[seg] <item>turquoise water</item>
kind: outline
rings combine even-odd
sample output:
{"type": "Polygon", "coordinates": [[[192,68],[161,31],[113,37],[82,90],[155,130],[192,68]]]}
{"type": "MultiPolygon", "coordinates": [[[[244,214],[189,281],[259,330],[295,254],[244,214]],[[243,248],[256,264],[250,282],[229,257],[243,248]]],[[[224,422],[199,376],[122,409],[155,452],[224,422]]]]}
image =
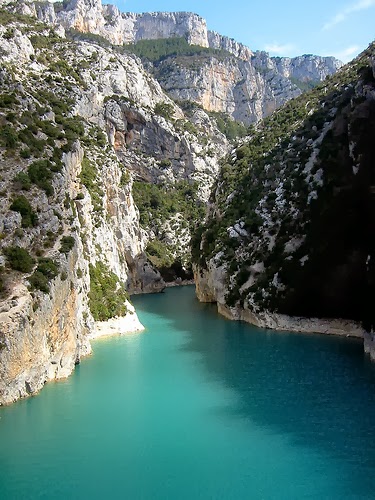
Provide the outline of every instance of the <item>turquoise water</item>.
{"type": "Polygon", "coordinates": [[[239,499],[375,499],[375,369],[362,354],[362,346],[358,341],[313,335],[279,333],[257,329],[245,324],[230,322],[218,316],[213,306],[197,303],[192,287],[168,289],[165,294],[135,297],[134,302],[147,331],[136,335],[99,340],[93,343],[94,355],[84,361],[67,381],[48,384],[39,395],[0,410],[0,496],[1,500],[16,499],[239,499]]]}

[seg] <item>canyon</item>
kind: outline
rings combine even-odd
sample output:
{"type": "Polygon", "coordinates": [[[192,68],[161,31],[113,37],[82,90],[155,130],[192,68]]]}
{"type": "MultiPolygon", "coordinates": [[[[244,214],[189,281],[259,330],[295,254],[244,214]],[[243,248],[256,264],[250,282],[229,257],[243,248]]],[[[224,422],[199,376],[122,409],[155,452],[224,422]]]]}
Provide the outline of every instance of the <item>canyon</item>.
{"type": "MultiPolygon", "coordinates": [[[[217,302],[220,312],[233,318],[249,320],[257,311],[257,301],[245,302],[245,294],[256,282],[282,291],[283,285],[276,264],[282,252],[275,258],[272,248],[280,249],[277,220],[267,226],[259,239],[260,219],[268,221],[273,208],[266,189],[277,186],[276,204],[283,218],[305,219],[285,196],[286,190],[280,181],[289,166],[299,164],[309,182],[307,200],[318,198],[322,167],[314,164],[319,148],[329,131],[336,138],[345,133],[345,148],[339,153],[358,180],[369,175],[368,159],[358,141],[357,118],[363,127],[372,122],[372,67],[364,63],[365,80],[353,75],[347,99],[342,97],[333,76],[343,65],[334,58],[307,55],[296,58],[272,58],[265,52],[253,51],[238,42],[208,30],[205,20],[193,13],[121,13],[115,6],[103,5],[100,0],[74,0],[55,3],[0,0],[0,48],[2,60],[0,75],[0,295],[0,404],[8,404],[39,391],[47,381],[68,376],[80,359],[91,352],[90,338],[99,335],[105,321],[122,316],[122,329],[142,329],[127,294],[162,292],[166,285],[192,280],[194,271],[199,299],[217,302]],[[262,119],[277,120],[276,108],[293,115],[292,125],[300,126],[304,118],[301,110],[287,107],[292,98],[305,99],[303,91],[316,86],[338,94],[326,109],[336,125],[328,125],[324,110],[310,127],[307,135],[293,140],[295,131],[288,125],[291,138],[281,137],[289,158],[280,157],[280,170],[263,163],[258,166],[268,173],[258,197],[258,211],[245,216],[241,211],[246,199],[240,184],[233,185],[233,176],[255,188],[257,183],[240,169],[248,164],[248,148],[262,133],[262,119]],[[273,262],[273,275],[261,259],[247,260],[255,247],[273,262]],[[152,59],[145,56],[151,42],[161,52],[169,42],[173,49],[152,59]],[[290,152],[307,144],[308,155],[304,164],[290,152]],[[353,107],[338,118],[334,113],[342,98],[353,107]],[[243,271],[231,264],[233,257],[241,264],[243,271]],[[193,244],[194,270],[191,263],[191,240],[193,244]],[[213,225],[217,246],[212,248],[213,225]]],[[[365,336],[367,350],[374,352],[371,328],[360,329],[358,315],[345,319],[344,333],[365,336]]],[[[289,256],[302,251],[305,235],[293,224],[283,242],[289,256]]],[[[293,309],[285,309],[283,322],[266,303],[264,307],[268,320],[251,320],[267,327],[292,328],[285,317],[295,316],[293,309]]],[[[354,270],[363,265],[366,243],[351,254],[354,270]]],[[[326,331],[332,328],[310,320],[312,331],[326,331]]],[[[295,179],[292,198],[307,190],[295,179]]],[[[346,183],[339,190],[349,190],[346,183]]]]}

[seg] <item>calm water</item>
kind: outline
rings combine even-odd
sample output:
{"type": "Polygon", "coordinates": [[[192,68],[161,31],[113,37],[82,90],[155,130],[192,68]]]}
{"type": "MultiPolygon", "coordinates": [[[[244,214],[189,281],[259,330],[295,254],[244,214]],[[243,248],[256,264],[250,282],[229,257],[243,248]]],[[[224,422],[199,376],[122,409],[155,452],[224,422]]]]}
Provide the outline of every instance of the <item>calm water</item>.
{"type": "Polygon", "coordinates": [[[134,299],[141,320],[148,328],[143,334],[95,341],[93,356],[83,361],[71,378],[63,382],[48,384],[40,395],[0,410],[0,499],[174,499],[375,499],[375,368],[363,357],[361,344],[356,341],[313,335],[283,334],[256,329],[248,325],[229,322],[218,316],[213,306],[200,304],[195,300],[193,287],[169,289],[165,294],[138,297],[134,299]]]}

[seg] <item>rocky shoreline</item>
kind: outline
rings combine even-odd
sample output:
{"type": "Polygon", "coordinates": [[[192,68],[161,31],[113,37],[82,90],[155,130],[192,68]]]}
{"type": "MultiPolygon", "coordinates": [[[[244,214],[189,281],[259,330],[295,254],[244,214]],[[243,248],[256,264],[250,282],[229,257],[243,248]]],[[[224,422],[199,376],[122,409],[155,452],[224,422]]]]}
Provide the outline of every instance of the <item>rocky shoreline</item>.
{"type": "Polygon", "coordinates": [[[359,338],[364,338],[365,330],[357,323],[353,321],[342,319],[330,319],[312,318],[296,317],[280,314],[267,312],[255,313],[247,309],[229,308],[228,306],[217,303],[219,313],[228,319],[244,321],[258,327],[282,331],[287,331],[305,333],[315,333],[341,336],[359,338]]]}
{"type": "Polygon", "coordinates": [[[130,304],[126,307],[128,307],[129,311],[127,315],[123,317],[117,317],[111,318],[107,321],[99,321],[95,323],[95,327],[88,336],[89,340],[94,340],[99,338],[106,337],[114,335],[122,335],[143,332],[145,328],[138,319],[134,306],[130,304]]]}

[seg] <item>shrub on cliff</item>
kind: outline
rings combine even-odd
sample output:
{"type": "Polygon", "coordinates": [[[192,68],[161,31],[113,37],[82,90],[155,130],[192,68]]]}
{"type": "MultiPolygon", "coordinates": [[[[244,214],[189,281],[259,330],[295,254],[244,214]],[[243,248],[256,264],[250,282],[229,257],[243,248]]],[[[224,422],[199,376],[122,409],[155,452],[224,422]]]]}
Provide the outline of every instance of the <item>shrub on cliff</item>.
{"type": "Polygon", "coordinates": [[[155,114],[163,117],[167,120],[171,120],[173,116],[173,106],[170,104],[165,102],[163,103],[157,103],[154,108],[154,110],[155,114]]]}
{"type": "Polygon", "coordinates": [[[30,289],[33,290],[37,289],[45,293],[49,293],[50,287],[49,282],[57,276],[59,269],[57,264],[52,260],[48,258],[40,258],[37,268],[28,280],[30,284],[30,289]]]}
{"type": "Polygon", "coordinates": [[[31,181],[46,192],[47,196],[52,195],[54,191],[52,186],[51,181],[53,175],[51,169],[52,163],[48,160],[37,160],[30,164],[28,168],[28,175],[31,181]]]}
{"type": "Polygon", "coordinates": [[[14,184],[17,189],[28,190],[31,188],[31,181],[28,175],[24,172],[19,172],[13,179],[14,184]]]}
{"type": "Polygon", "coordinates": [[[37,214],[33,210],[31,205],[27,198],[23,194],[15,198],[10,206],[10,210],[17,212],[21,214],[22,222],[22,227],[31,227],[37,225],[37,214]]]}
{"type": "Polygon", "coordinates": [[[11,269],[22,272],[27,273],[31,272],[33,268],[34,264],[34,260],[31,256],[26,249],[18,246],[8,247],[3,249],[3,252],[7,259],[11,269]]]}
{"type": "Polygon", "coordinates": [[[90,281],[89,304],[90,309],[93,316],[96,321],[104,321],[116,316],[124,316],[127,312],[126,301],[129,300],[129,296],[121,284],[116,274],[110,271],[102,262],[98,262],[95,266],[91,264],[89,265],[90,281]]]}
{"type": "Polygon", "coordinates": [[[87,158],[85,156],[82,161],[82,167],[80,175],[80,179],[82,183],[88,190],[90,194],[93,207],[95,212],[102,213],[103,211],[103,200],[104,192],[102,191],[98,182],[98,171],[96,165],[87,158]]]}
{"type": "Polygon", "coordinates": [[[66,255],[71,251],[75,244],[75,240],[74,237],[70,236],[63,236],[61,239],[61,241],[60,252],[65,254],[66,255]]]}
{"type": "Polygon", "coordinates": [[[0,145],[1,145],[6,148],[11,150],[15,148],[18,144],[18,137],[17,133],[12,126],[6,125],[1,127],[0,128],[0,145]]]}

